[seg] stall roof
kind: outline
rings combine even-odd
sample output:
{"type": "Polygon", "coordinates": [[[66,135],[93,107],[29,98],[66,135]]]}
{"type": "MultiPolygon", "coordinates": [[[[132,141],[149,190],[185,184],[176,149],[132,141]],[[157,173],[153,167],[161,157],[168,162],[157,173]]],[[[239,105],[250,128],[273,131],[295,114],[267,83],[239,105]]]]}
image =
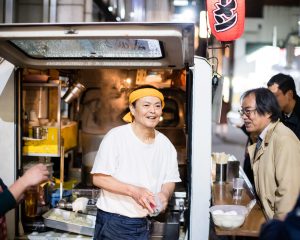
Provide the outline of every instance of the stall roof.
{"type": "Polygon", "coordinates": [[[97,67],[114,68],[167,68],[180,69],[185,67],[194,65],[194,23],[121,23],[76,23],[42,24],[4,24],[0,25],[0,56],[17,66],[22,67],[45,68],[93,68],[97,67]]]}

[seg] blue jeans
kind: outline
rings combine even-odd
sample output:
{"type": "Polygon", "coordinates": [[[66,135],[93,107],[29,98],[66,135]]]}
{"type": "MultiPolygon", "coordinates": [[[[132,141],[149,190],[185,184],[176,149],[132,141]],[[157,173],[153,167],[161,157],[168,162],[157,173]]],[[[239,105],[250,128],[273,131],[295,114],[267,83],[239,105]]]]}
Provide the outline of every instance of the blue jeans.
{"type": "Polygon", "coordinates": [[[94,236],[94,240],[148,240],[150,239],[149,235],[150,231],[150,224],[147,218],[131,218],[117,214],[106,212],[98,209],[97,213],[95,231],[94,236]]]}

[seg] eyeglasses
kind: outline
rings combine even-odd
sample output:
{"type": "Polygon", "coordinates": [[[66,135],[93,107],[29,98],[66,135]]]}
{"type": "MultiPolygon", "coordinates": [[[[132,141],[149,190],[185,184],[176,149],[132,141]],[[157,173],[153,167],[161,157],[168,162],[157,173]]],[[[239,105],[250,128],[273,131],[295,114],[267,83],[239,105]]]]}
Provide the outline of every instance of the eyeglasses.
{"type": "Polygon", "coordinates": [[[251,114],[251,113],[256,111],[258,109],[254,108],[256,109],[242,109],[238,110],[238,111],[241,117],[242,116],[245,114],[248,118],[251,114]]]}

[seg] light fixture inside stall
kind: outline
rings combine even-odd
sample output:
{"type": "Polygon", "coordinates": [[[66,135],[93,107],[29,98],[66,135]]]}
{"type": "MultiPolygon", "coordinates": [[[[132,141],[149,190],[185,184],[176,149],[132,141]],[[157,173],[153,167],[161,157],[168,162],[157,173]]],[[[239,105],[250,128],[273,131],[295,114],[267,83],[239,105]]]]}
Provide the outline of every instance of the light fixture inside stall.
{"type": "Polygon", "coordinates": [[[133,87],[134,81],[133,79],[134,73],[133,71],[127,70],[126,77],[122,80],[121,81],[120,87],[119,89],[120,93],[126,91],[130,90],[133,87]]]}
{"type": "Polygon", "coordinates": [[[63,98],[64,101],[69,104],[73,102],[76,99],[80,97],[80,96],[86,89],[84,85],[78,82],[76,83],[74,83],[67,91],[64,95],[63,98]]]}

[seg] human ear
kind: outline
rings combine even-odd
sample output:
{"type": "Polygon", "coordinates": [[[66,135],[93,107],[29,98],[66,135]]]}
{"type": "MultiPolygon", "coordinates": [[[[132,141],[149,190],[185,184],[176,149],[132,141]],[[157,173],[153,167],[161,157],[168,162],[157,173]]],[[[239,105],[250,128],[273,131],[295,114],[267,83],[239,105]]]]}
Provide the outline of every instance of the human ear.
{"type": "Polygon", "coordinates": [[[288,99],[293,99],[293,91],[292,90],[288,90],[286,93],[288,97],[288,99]]]}
{"type": "Polygon", "coordinates": [[[135,108],[131,103],[129,106],[130,111],[133,117],[135,114],[135,108]]]}

